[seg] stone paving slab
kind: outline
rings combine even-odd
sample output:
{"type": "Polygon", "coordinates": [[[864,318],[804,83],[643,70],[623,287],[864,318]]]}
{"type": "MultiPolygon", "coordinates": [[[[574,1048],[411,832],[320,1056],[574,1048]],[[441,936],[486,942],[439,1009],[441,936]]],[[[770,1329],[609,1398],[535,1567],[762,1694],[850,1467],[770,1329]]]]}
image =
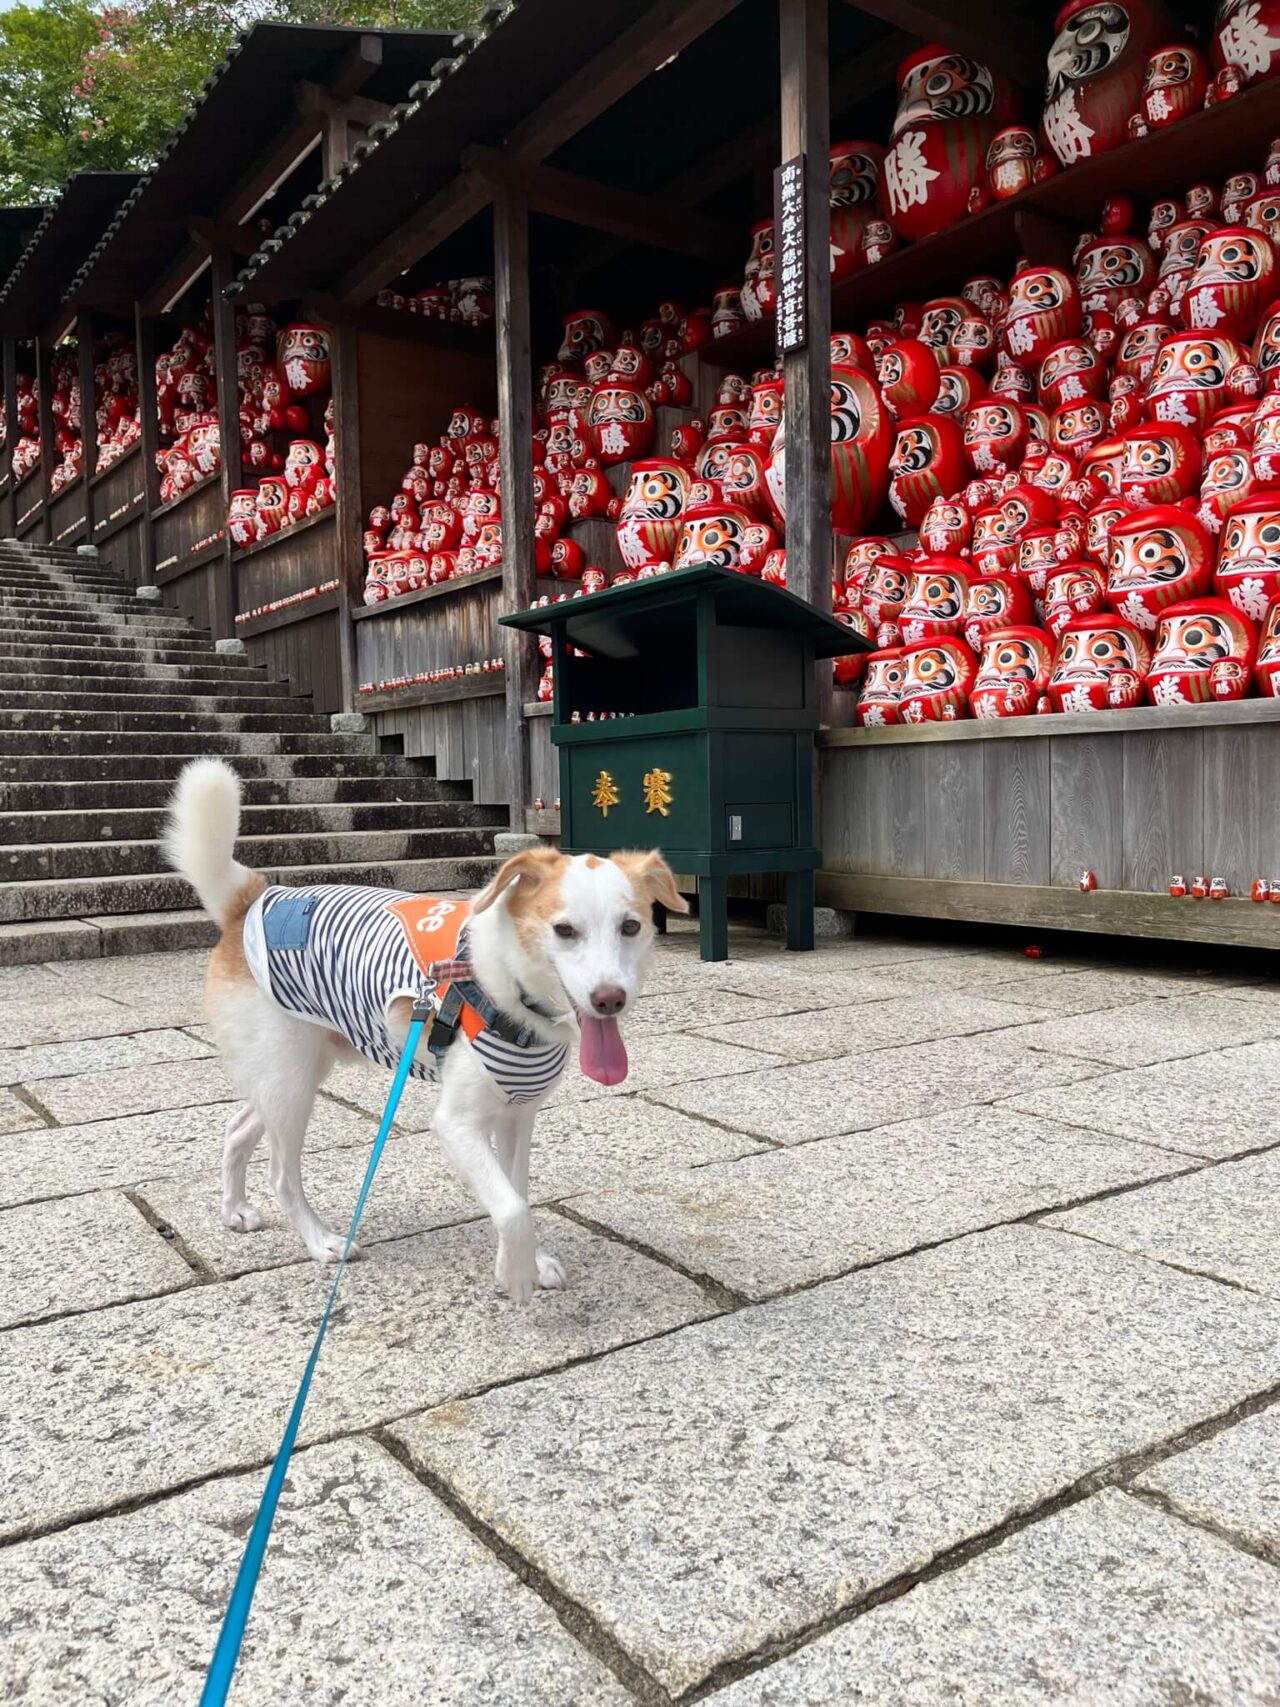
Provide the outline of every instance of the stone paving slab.
{"type": "MultiPolygon", "coordinates": [[[[545,1202],[613,1182],[665,1173],[757,1148],[753,1141],[633,1098],[576,1105],[540,1116],[532,1150],[530,1201],[545,1202]]],[[[264,1143],[249,1170],[249,1196],[268,1224],[252,1236],[231,1232],[221,1225],[219,1177],[215,1163],[203,1174],[142,1183],[138,1193],[221,1278],[309,1259],[267,1185],[264,1143]]],[[[362,1247],[481,1217],[482,1212],[430,1134],[405,1134],[388,1144],[363,1218],[359,1241],[362,1247]]],[[[303,1177],[312,1205],[331,1225],[346,1230],[376,1132],[371,1121],[361,1142],[350,1148],[303,1154],[303,1177]]]]}
{"type": "Polygon", "coordinates": [[[629,1073],[626,1080],[614,1087],[604,1086],[582,1074],[572,1053],[565,1075],[548,1100],[547,1107],[611,1098],[678,1085],[691,1080],[717,1080],[726,1076],[752,1073],[758,1076],[762,1065],[781,1062],[781,1057],[773,1056],[761,1049],[726,1045],[686,1034],[628,1036],[629,1073]]]}
{"type": "Polygon", "coordinates": [[[1280,1298],[1280,1153],[1273,1153],[1222,1164],[1101,1203],[1083,1206],[1052,1219],[1065,1230],[1280,1298]]]}
{"type": "Polygon", "coordinates": [[[993,1000],[1037,1002],[1059,1018],[1179,997],[1202,997],[1208,999],[1221,994],[1242,994],[1246,991],[1233,989],[1227,980],[1217,975],[1183,976],[1154,969],[1099,968],[1069,970],[1051,978],[1024,977],[983,987],[981,993],[993,1000]]]}
{"type": "Polygon", "coordinates": [[[125,1300],[152,1296],[191,1284],[194,1277],[188,1265],[125,1197],[113,1192],[95,1192],[88,1195],[13,1208],[3,1216],[0,1251],[0,1329],[73,1311],[87,1312],[125,1300]]]}
{"type": "Polygon", "coordinates": [[[1221,993],[1141,1002],[1118,1008],[1051,1021],[1024,1033],[1025,1045],[1122,1067],[1144,1066],[1261,1040],[1274,1035],[1274,1018],[1263,1008],[1225,999],[1221,993]]]}
{"type": "Polygon", "coordinates": [[[796,1654],[716,1695],[722,1707],[939,1707],[1022,1707],[1068,1703],[1133,1707],[1271,1707],[1280,1697],[1280,1642],[1275,1615],[1278,1581],[1274,1569],[1119,1492],[1107,1491],[1014,1535],[992,1551],[819,1639],[796,1654]]]}
{"type": "MultiPolygon", "coordinates": [[[[212,1474],[262,1463],[276,1450],[332,1274],[312,1263],[0,1334],[0,1536],[17,1537],[212,1474]]],[[[381,1245],[349,1270],[302,1427],[306,1442],[362,1429],[500,1381],[513,1380],[696,1320],[713,1310],[702,1290],[668,1269],[556,1217],[542,1217],[542,1236],[566,1265],[568,1291],[540,1294],[525,1311],[493,1293],[493,1246],[488,1227],[475,1224],[381,1245]]]]}
{"type": "MultiPolygon", "coordinates": [[[[0,1136],[43,1126],[40,1116],[9,1089],[0,1089],[0,1136]]],[[[0,1193],[4,1183],[0,1180],[0,1193]]]]}
{"type": "Polygon", "coordinates": [[[127,1002],[136,1001],[141,996],[150,1001],[199,999],[202,995],[209,958],[209,950],[185,950],[147,954],[144,959],[132,956],[110,956],[92,961],[59,966],[55,970],[60,982],[69,987],[127,1002]],[[146,975],[144,981],[137,975],[144,966],[146,975]]]}
{"type": "Polygon", "coordinates": [[[776,1004],[759,996],[744,995],[706,982],[684,984],[673,989],[651,992],[646,979],[645,992],[622,1019],[623,1031],[628,1043],[641,1036],[659,1035],[717,1023],[750,1022],[745,1029],[761,1039],[764,1025],[777,1010],[776,1004]]]}
{"type": "MultiPolygon", "coordinates": [[[[473,1537],[408,1471],[371,1440],[359,1439],[315,1448],[295,1456],[277,1517],[268,1563],[258,1589],[233,1692],[235,1707],[438,1707],[474,1707],[499,1702],[540,1707],[619,1707],[631,1698],[565,1631],[549,1608],[473,1537]]],[[[263,1480],[257,1473],[214,1482],[149,1507],[0,1551],[0,1698],[58,1707],[129,1703],[127,1707],[169,1707],[197,1699],[263,1480]]]]}
{"type": "MultiPolygon", "coordinates": [[[[113,1069],[181,1062],[206,1057],[211,1053],[210,1046],[175,1029],[153,1029],[122,1035],[103,1036],[0,1050],[0,1085],[31,1084],[44,1080],[91,1074],[113,1069]]],[[[121,1018],[127,1025],[129,1017],[122,1012],[121,1018]]]]}
{"type": "Polygon", "coordinates": [[[1193,1155],[1223,1158],[1280,1141],[1275,1089],[1280,1072],[1280,1045],[1265,1042],[1150,1067],[1083,1078],[1066,1085],[1019,1093],[1007,1105],[1032,1114],[1055,1118],[1193,1155]]]}
{"type": "Polygon", "coordinates": [[[776,1011],[766,1024],[719,1024],[698,1028],[698,1035],[731,1044],[756,1045],[794,1060],[811,1061],[857,1055],[879,1048],[894,1047],[1026,1025],[1052,1017],[1050,1008],[1027,1006],[1015,997],[1002,1002],[968,993],[937,991],[916,995],[891,996],[886,999],[787,1015],[776,1011]]]}
{"type": "Polygon", "coordinates": [[[1047,1230],[1023,1227],[987,1233],[674,1334],[571,1371],[441,1408],[394,1428],[418,1462],[445,1479],[463,1501],[595,1618],[670,1691],[692,1688],[717,1667],[832,1616],[864,1594],[1071,1486],[1086,1473],[1148,1447],[1280,1380],[1280,1305],[1047,1230]]]}
{"type": "MultiPolygon", "coordinates": [[[[59,1128],[44,1128],[32,1114],[33,1130],[0,1137],[0,1206],[82,1193],[97,1188],[133,1186],[146,1177],[192,1175],[215,1200],[219,1191],[221,1146],[226,1119],[236,1104],[224,1102],[100,1120],[59,1128]]],[[[346,1145],[370,1147],[376,1127],[366,1116],[318,1101],[308,1130],[307,1155],[346,1145]]]]}
{"type": "Polygon", "coordinates": [[[48,999],[66,988],[60,975],[55,967],[36,963],[0,967],[0,1003],[5,1004],[48,999]]]}
{"type": "Polygon", "coordinates": [[[139,1024],[136,1009],[100,996],[69,993],[47,997],[29,997],[19,1002],[0,1002],[0,1052],[33,1045],[111,1036],[150,1028],[139,1024]]]}
{"type": "Polygon", "coordinates": [[[572,1201],[574,1211],[751,1299],[760,1299],[958,1235],[1188,1166],[1164,1152],[992,1108],[974,1108],[961,1120],[948,1116],[912,1121],[647,1181],[640,1178],[572,1201]]]}
{"type": "Polygon", "coordinates": [[[1220,1526],[1280,1563],[1280,1477],[1276,1476],[1280,1455],[1280,1412],[1274,1408],[1241,1421],[1214,1438],[1159,1463],[1136,1480],[1135,1487],[1151,1490],[1173,1503],[1177,1510],[1196,1522],[1220,1526]]]}
{"type": "Polygon", "coordinates": [[[30,1088],[35,1099],[59,1124],[70,1125],[162,1110],[196,1107],[213,1102],[226,1102],[234,1093],[220,1060],[207,1054],[205,1047],[188,1038],[195,1059],[178,1059],[158,1071],[154,1065],[78,1073],[73,1076],[36,1081],[30,1088]]]}
{"type": "Polygon", "coordinates": [[[861,1057],[773,1067],[768,1070],[701,1082],[667,1083],[648,1093],[655,1101],[777,1143],[788,1144],[869,1129],[899,1120],[979,1103],[1044,1086],[1072,1082],[1107,1070],[1046,1052],[1027,1049],[1020,1043],[1029,1027],[1015,1033],[963,1038],[875,1051],[861,1057]]]}

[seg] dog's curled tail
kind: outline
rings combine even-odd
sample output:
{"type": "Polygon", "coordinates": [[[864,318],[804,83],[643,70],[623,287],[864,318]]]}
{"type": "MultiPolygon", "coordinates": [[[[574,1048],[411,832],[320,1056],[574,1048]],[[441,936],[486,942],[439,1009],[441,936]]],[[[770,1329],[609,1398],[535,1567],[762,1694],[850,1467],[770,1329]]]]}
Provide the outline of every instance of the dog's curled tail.
{"type": "Polygon", "coordinates": [[[241,793],[240,780],[234,770],[219,758],[202,758],[187,764],[180,773],[169,807],[163,846],[169,863],[192,885],[204,909],[223,927],[245,883],[255,874],[234,859],[234,849],[239,830],[241,793]]]}

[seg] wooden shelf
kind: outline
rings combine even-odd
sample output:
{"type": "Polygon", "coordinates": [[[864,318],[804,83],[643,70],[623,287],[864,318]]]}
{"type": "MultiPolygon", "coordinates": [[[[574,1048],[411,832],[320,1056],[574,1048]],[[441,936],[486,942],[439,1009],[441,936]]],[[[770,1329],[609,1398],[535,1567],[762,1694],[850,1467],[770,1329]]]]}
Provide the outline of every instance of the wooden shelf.
{"type": "Polygon", "coordinates": [[[367,712],[437,705],[482,698],[505,695],[505,671],[492,673],[459,677],[444,682],[428,684],[411,684],[404,687],[375,693],[356,692],[354,709],[367,712]]]}
{"type": "Polygon", "coordinates": [[[155,584],[163,586],[203,567],[224,555],[226,542],[223,538],[208,542],[197,551],[188,553],[176,563],[172,563],[163,569],[157,568],[155,575],[155,584]]]}
{"type": "Polygon", "coordinates": [[[142,454],[142,445],[140,440],[106,469],[91,476],[90,482],[91,488],[95,487],[119,473],[121,469],[125,468],[142,454]]]}
{"type": "MultiPolygon", "coordinates": [[[[1264,82],[1224,103],[1059,172],[1041,184],[894,253],[832,288],[832,330],[861,331],[868,319],[904,300],[926,299],[960,284],[971,273],[998,271],[1021,251],[1046,262],[1056,257],[1035,251],[1044,227],[1054,220],[1079,228],[1095,223],[1104,198],[1120,191],[1144,198],[1183,193],[1190,184],[1248,166],[1260,171],[1271,139],[1280,128],[1280,97],[1274,82],[1264,82]],[[1048,217],[1034,222],[1022,217],[1029,212],[1048,217]]],[[[698,355],[715,366],[746,370],[773,362],[775,351],[775,320],[770,316],[701,347],[698,355]]]]}
{"type": "Polygon", "coordinates": [[[238,563],[268,551],[284,542],[291,541],[313,528],[325,522],[333,522],[336,516],[336,507],[332,505],[246,547],[233,549],[232,561],[238,563]]]}
{"type": "Polygon", "coordinates": [[[381,307],[375,303],[362,306],[350,319],[357,329],[392,338],[405,338],[446,350],[493,358],[496,334],[496,319],[474,329],[451,321],[444,321],[403,310],[381,307]]]}
{"type": "Polygon", "coordinates": [[[455,577],[441,583],[369,605],[354,606],[351,613],[354,620],[361,621],[394,614],[417,605],[471,591],[477,586],[491,584],[502,579],[502,568],[500,564],[471,574],[455,577]]]}
{"type": "Polygon", "coordinates": [[[821,748],[833,748],[1074,736],[1175,731],[1207,727],[1234,726],[1280,722],[1280,699],[1257,698],[1223,703],[1167,707],[1141,706],[1130,709],[903,725],[880,728],[823,728],[816,739],[821,748]]]}
{"type": "Polygon", "coordinates": [[[533,701],[535,702],[525,702],[522,707],[523,715],[528,718],[552,717],[554,708],[552,702],[533,701]]]}
{"type": "Polygon", "coordinates": [[[243,639],[293,625],[339,609],[340,589],[334,588],[310,598],[235,624],[234,633],[236,638],[243,639]]]}
{"type": "Polygon", "coordinates": [[[203,493],[212,485],[220,481],[220,472],[216,472],[203,478],[182,495],[163,504],[151,511],[151,519],[153,523],[167,514],[180,508],[198,495],[203,493]]]}

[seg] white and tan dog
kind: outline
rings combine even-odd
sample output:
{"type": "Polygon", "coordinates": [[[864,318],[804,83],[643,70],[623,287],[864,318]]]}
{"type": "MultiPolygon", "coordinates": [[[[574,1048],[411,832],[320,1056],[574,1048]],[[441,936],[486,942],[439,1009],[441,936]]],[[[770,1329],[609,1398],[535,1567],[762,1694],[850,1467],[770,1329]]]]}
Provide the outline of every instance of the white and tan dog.
{"type": "MultiPolygon", "coordinates": [[[[398,893],[331,886],[300,890],[277,889],[233,858],[240,813],[240,780],[225,762],[206,758],[183,769],[171,805],[165,850],[223,932],[210,960],[206,1000],[212,1033],[242,1104],[228,1120],[223,1153],[222,1223],[246,1234],[264,1225],[246,1196],[246,1166],[259,1139],[268,1138],[270,1185],[312,1257],[336,1261],[346,1240],[317,1217],[304,1193],[299,1160],[317,1089],[336,1060],[357,1054],[389,1068],[399,1057],[422,975],[409,957],[412,934],[397,914],[432,905],[398,893]]],[[[527,1198],[529,1154],[535,1115],[557,1080],[566,1049],[577,1039],[583,1072],[609,1085],[626,1078],[627,1060],[617,1020],[636,1001],[652,939],[652,903],[688,912],[666,863],[657,852],[569,857],[546,848],[517,853],[470,904],[434,904],[464,917],[472,980],[496,1011],[493,1026],[472,1042],[461,1026],[438,1071],[424,1044],[415,1058],[415,1075],[441,1079],[435,1130],[448,1156],[498,1230],[497,1283],[517,1303],[528,1303],[535,1287],[563,1288],[564,1271],[553,1255],[539,1249],[527,1198]],[[513,1053],[512,1028],[520,1028],[528,1054],[513,1053]]]]}

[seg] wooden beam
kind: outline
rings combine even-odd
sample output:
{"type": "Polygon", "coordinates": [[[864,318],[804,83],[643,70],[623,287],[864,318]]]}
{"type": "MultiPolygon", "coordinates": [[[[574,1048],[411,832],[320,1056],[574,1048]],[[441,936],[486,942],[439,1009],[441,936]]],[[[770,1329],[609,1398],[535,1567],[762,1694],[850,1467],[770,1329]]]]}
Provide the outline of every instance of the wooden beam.
{"type": "Polygon", "coordinates": [[[153,512],[159,505],[159,472],[156,460],[158,448],[158,417],[156,377],[157,340],[155,319],[144,314],[141,303],[135,306],[135,337],[137,357],[142,470],[145,496],[141,534],[142,548],[141,585],[153,585],[155,562],[153,512]]]}
{"type": "Polygon", "coordinates": [[[720,261],[741,235],[667,199],[612,188],[602,182],[548,166],[524,164],[500,151],[478,145],[468,149],[462,157],[463,170],[477,172],[496,192],[501,189],[524,198],[529,208],[575,224],[606,232],[632,243],[642,243],[703,259],[720,261]]]}
{"type": "Polygon", "coordinates": [[[461,173],[443,190],[420,207],[339,281],[335,293],[344,304],[364,303],[487,206],[493,197],[490,186],[476,173],[461,173]]]}
{"type": "MultiPolygon", "coordinates": [[[[212,250],[212,308],[217,409],[220,426],[221,456],[221,488],[224,520],[229,511],[230,493],[243,485],[242,454],[239,420],[239,395],[234,305],[224,292],[235,275],[235,263],[229,250],[219,245],[212,250]]],[[[232,638],[236,633],[234,618],[238,609],[235,566],[232,559],[232,543],[229,534],[213,567],[210,607],[214,639],[232,638]]]]}
{"type": "MultiPolygon", "coordinates": [[[[533,413],[527,204],[505,184],[498,192],[493,208],[494,228],[496,339],[503,550],[503,602],[508,612],[527,608],[535,596],[533,467],[533,413]]],[[[508,766],[507,793],[512,830],[521,830],[530,798],[528,727],[522,710],[525,700],[534,697],[536,644],[530,635],[503,628],[508,766]]]]}
{"type": "Polygon", "coordinates": [[[191,216],[185,223],[193,243],[209,249],[218,246],[235,255],[249,255],[256,251],[261,242],[260,236],[251,227],[231,224],[203,216],[191,216]]]}
{"type": "Polygon", "coordinates": [[[505,152],[532,161],[543,161],[665,63],[733,11],[740,0],[661,0],[592,60],[566,79],[553,96],[517,125],[505,139],[505,152]]]}
{"type": "Polygon", "coordinates": [[[361,35],[341,61],[326,85],[331,95],[339,100],[354,94],[381,68],[383,61],[383,46],[380,36],[371,33],[361,35]]]}
{"type": "Polygon", "coordinates": [[[16,519],[16,508],[12,475],[13,452],[18,436],[17,388],[18,359],[16,338],[6,336],[0,346],[3,364],[3,390],[6,426],[5,443],[0,464],[0,471],[9,477],[9,489],[3,500],[4,531],[9,534],[13,532],[16,519]]]}
{"type": "Polygon", "coordinates": [[[52,348],[38,337],[35,341],[35,353],[38,390],[38,429],[41,452],[39,471],[39,486],[44,502],[44,513],[38,530],[40,539],[47,544],[51,539],[49,508],[49,487],[55,459],[55,429],[51,403],[52,390],[50,375],[52,348]]]}
{"type": "Polygon", "coordinates": [[[77,318],[77,374],[80,392],[82,459],[81,481],[85,508],[85,542],[94,543],[94,494],[92,484],[97,458],[97,433],[94,380],[95,334],[94,317],[87,311],[81,310],[77,318]]]}
{"type": "Polygon", "coordinates": [[[827,0],[780,0],[780,97],[782,162],[803,155],[805,163],[806,344],[784,357],[785,489],[788,588],[820,609],[831,610],[830,287],[828,178],[830,133],[829,116],[827,0]]]}
{"type": "Polygon", "coordinates": [[[1015,15],[1001,0],[965,0],[960,6],[943,0],[846,0],[855,9],[899,28],[922,41],[940,41],[953,51],[970,56],[1018,82],[1035,86],[1044,79],[1048,39],[1035,25],[1015,15]]]}
{"type": "Polygon", "coordinates": [[[342,709],[355,711],[358,690],[355,629],[350,612],[361,605],[365,561],[362,534],[364,514],[361,476],[358,357],[360,336],[351,325],[331,325],[335,443],[335,541],[337,557],[339,676],[342,709]]]}
{"type": "Polygon", "coordinates": [[[350,122],[366,128],[376,122],[385,122],[394,110],[390,104],[359,95],[338,98],[324,85],[304,80],[294,84],[294,101],[298,111],[305,116],[339,116],[350,122]]]}

